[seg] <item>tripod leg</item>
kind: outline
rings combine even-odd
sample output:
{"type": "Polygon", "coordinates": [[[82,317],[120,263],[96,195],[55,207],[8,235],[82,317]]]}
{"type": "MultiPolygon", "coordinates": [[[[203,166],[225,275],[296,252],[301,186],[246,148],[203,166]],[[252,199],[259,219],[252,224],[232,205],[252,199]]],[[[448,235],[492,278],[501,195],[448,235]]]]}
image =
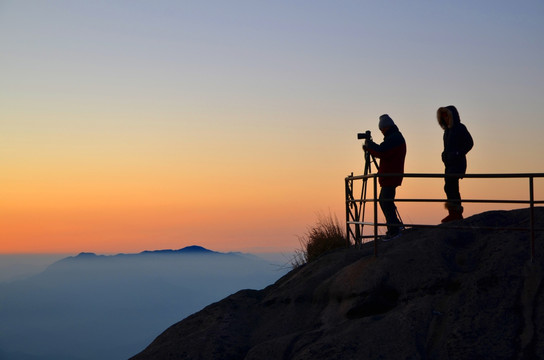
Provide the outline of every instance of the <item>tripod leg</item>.
{"type": "MultiPolygon", "coordinates": [[[[359,217],[360,221],[364,222],[366,206],[367,192],[368,185],[367,177],[362,179],[363,182],[361,192],[361,213],[359,217]]],[[[370,155],[366,150],[365,153],[365,161],[364,174],[365,176],[369,174],[371,170],[371,166],[370,155]]],[[[358,237],[358,243],[362,245],[362,238],[364,234],[364,225],[362,224],[357,227],[358,237]]]]}
{"type": "Polygon", "coordinates": [[[404,224],[402,219],[398,210],[398,208],[396,208],[396,213],[401,225],[401,228],[400,226],[399,230],[403,228],[405,226],[403,226],[404,224]]]}

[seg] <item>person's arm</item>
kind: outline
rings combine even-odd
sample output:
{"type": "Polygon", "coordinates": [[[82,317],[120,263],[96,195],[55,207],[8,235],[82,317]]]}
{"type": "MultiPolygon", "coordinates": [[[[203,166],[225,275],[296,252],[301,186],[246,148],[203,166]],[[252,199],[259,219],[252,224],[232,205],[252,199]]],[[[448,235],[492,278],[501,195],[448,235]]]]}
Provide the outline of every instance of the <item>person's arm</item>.
{"type": "Polygon", "coordinates": [[[365,149],[373,156],[377,158],[382,158],[385,154],[383,147],[384,143],[378,144],[374,142],[371,140],[367,140],[365,144],[365,149]]]}
{"type": "Polygon", "coordinates": [[[460,149],[463,153],[465,155],[471,150],[474,144],[473,139],[467,128],[463,125],[462,130],[462,142],[460,145],[460,149]]]}

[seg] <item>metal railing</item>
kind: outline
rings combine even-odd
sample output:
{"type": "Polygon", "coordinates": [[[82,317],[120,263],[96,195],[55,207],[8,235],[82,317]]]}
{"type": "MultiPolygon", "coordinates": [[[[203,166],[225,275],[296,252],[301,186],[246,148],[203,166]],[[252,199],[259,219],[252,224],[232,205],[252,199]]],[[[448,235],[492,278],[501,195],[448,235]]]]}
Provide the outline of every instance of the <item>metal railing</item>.
{"type": "MultiPolygon", "coordinates": [[[[494,230],[526,231],[530,233],[531,263],[535,259],[535,232],[544,230],[535,228],[534,210],[535,204],[544,204],[544,200],[535,200],[534,193],[534,178],[544,178],[544,173],[514,173],[492,174],[432,174],[418,173],[396,174],[372,174],[354,176],[353,173],[345,179],[346,209],[346,234],[349,243],[352,238],[356,245],[361,245],[364,238],[374,238],[374,253],[377,257],[378,227],[392,225],[378,222],[378,177],[384,177],[425,178],[440,178],[451,177],[464,178],[495,179],[528,178],[528,199],[517,200],[495,199],[462,199],[462,203],[490,203],[513,204],[529,204],[529,227],[481,227],[441,224],[439,228],[448,229],[494,230]],[[373,221],[364,221],[365,212],[367,203],[373,204],[373,221]],[[360,198],[354,198],[354,181],[362,181],[360,198]],[[366,197],[368,179],[372,179],[372,195],[370,199],[366,197]],[[363,235],[363,228],[366,224],[373,227],[373,235],[363,235]]],[[[435,199],[414,198],[410,199],[395,199],[394,202],[446,202],[446,199],[435,199]]],[[[411,224],[403,223],[403,227],[419,228],[426,227],[435,228],[439,225],[421,224],[411,224]]]]}

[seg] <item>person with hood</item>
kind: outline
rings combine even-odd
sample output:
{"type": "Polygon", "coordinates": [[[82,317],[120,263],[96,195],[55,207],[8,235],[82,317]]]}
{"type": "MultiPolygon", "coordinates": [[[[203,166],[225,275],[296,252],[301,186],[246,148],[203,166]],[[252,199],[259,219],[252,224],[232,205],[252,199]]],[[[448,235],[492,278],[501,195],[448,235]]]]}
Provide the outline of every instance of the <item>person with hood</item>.
{"type": "Polygon", "coordinates": [[[463,219],[463,208],[461,204],[461,197],[459,189],[459,181],[466,172],[467,165],[466,154],[473,148],[473,140],[465,125],[461,123],[459,113],[455,106],[452,105],[444,107],[440,107],[437,112],[437,119],[439,124],[444,131],[443,137],[444,149],[442,153],[442,160],[445,166],[445,174],[457,174],[460,176],[446,176],[444,189],[447,199],[445,206],[449,214],[441,222],[446,222],[463,219]]]}
{"type": "MultiPolygon", "coordinates": [[[[384,136],[383,142],[379,145],[368,138],[365,143],[364,149],[375,157],[379,159],[378,174],[404,174],[404,165],[406,153],[406,143],[403,136],[389,115],[385,114],[379,117],[379,128],[384,136]]],[[[395,176],[379,177],[379,183],[381,187],[379,198],[379,203],[386,220],[388,230],[384,240],[390,240],[400,235],[402,224],[397,215],[397,209],[394,202],[397,187],[401,185],[403,178],[402,176],[395,176]]]]}

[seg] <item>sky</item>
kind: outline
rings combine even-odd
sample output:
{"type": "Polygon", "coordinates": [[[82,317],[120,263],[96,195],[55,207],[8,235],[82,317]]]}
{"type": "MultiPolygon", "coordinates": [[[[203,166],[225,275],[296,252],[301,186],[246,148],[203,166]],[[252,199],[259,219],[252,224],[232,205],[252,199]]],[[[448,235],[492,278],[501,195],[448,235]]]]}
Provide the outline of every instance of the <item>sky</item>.
{"type": "MultiPolygon", "coordinates": [[[[544,88],[544,4],[540,1],[167,1],[0,1],[0,253],[77,253],[83,251],[110,253],[185,247],[194,243],[218,251],[291,251],[299,247],[299,238],[320,214],[331,214],[344,222],[344,177],[363,172],[363,153],[356,133],[371,130],[376,141],[382,141],[377,127],[379,115],[389,113],[407,140],[406,173],[441,173],[442,131],[435,120],[437,107],[454,104],[476,143],[468,158],[468,173],[542,172],[544,120],[540,106],[544,88]]],[[[466,198],[528,197],[527,180],[462,180],[461,193],[466,198]]],[[[441,204],[400,204],[402,218],[417,223],[437,223],[445,214],[441,204]]],[[[409,180],[397,191],[397,197],[444,197],[442,181],[409,180]]],[[[543,181],[536,179],[536,196],[542,198],[543,181]]],[[[466,215],[484,210],[481,206],[466,206],[466,215]]]]}

